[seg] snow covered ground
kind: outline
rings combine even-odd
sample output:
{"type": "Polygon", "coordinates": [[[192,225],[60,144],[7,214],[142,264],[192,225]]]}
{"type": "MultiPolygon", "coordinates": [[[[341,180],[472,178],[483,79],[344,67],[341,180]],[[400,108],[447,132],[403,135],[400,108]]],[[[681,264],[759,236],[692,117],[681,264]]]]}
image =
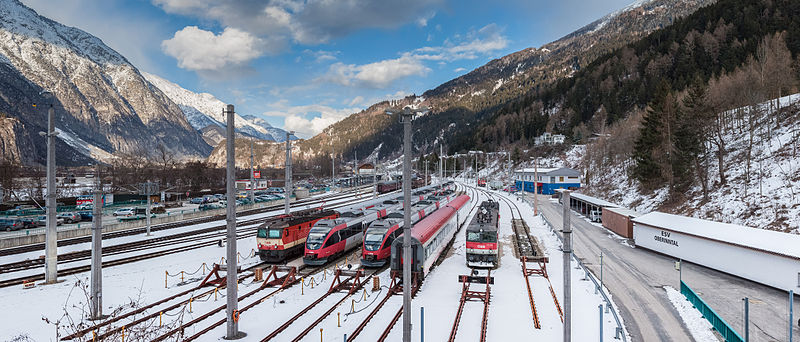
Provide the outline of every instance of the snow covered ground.
{"type": "MultiPolygon", "coordinates": [[[[492,272],[495,282],[492,291],[487,341],[515,340],[560,341],[563,328],[545,278],[531,277],[535,301],[542,325],[542,329],[534,329],[520,263],[513,254],[510,208],[501,201],[499,240],[502,248],[500,266],[492,272]]],[[[202,275],[189,275],[184,283],[172,276],[168,280],[168,288],[164,288],[165,271],[175,274],[180,271],[194,272],[203,263],[210,264],[218,261],[225,253],[225,248],[211,246],[168,256],[105,269],[103,274],[104,306],[107,313],[113,308],[129,304],[133,298],[143,305],[196,286],[202,275]]],[[[80,319],[86,298],[75,283],[88,281],[88,273],[62,277],[62,283],[25,290],[19,287],[0,290],[0,321],[9,323],[0,327],[0,340],[9,340],[25,335],[36,341],[56,341],[56,327],[42,320],[58,321],[68,311],[74,319],[80,319]]],[[[419,341],[420,307],[425,309],[425,339],[431,341],[439,341],[448,338],[461,293],[461,286],[456,275],[471,273],[465,264],[464,247],[464,232],[460,231],[446,259],[428,275],[413,303],[414,340],[419,341]]],[[[325,280],[320,273],[314,276],[315,288],[293,286],[262,302],[241,315],[240,329],[249,335],[242,341],[258,341],[306,306],[321,296],[329,287],[334,266],[330,266],[325,280]]],[[[371,292],[371,283],[367,285],[366,298],[363,291],[349,298],[307,335],[303,340],[314,341],[319,340],[321,327],[324,340],[335,341],[352,332],[384,295],[390,281],[387,270],[379,275],[383,291],[371,292]],[[357,313],[348,315],[352,307],[357,313]]],[[[582,281],[583,270],[572,268],[573,338],[577,341],[598,340],[598,306],[603,302],[590,281],[582,281]]],[[[544,222],[532,215],[532,210],[519,201],[523,217],[530,227],[533,235],[543,243],[550,256],[548,269],[554,290],[562,306],[562,287],[560,243],[544,222]]],[[[393,296],[358,337],[358,341],[372,341],[380,335],[390,319],[402,304],[402,296],[393,296]]],[[[458,331],[458,340],[475,340],[480,332],[480,322],[483,305],[479,302],[468,302],[465,308],[458,331]]],[[[279,336],[292,338],[346,294],[340,293],[329,296],[279,336]]],[[[216,302],[213,297],[199,298],[193,302],[191,314],[184,306],[182,321],[189,321],[224,303],[223,290],[216,302]]],[[[610,314],[603,314],[605,340],[613,340],[615,324],[610,314]]],[[[200,340],[208,341],[220,340],[226,328],[222,325],[204,335],[200,340]]],[[[188,336],[225,316],[223,312],[185,331],[188,336]]],[[[246,255],[255,244],[255,238],[238,239],[240,254],[246,255]]],[[[273,290],[266,289],[240,303],[240,308],[257,300],[273,290]]],[[[248,279],[239,286],[240,295],[258,287],[248,279]]],[[[389,340],[397,340],[403,332],[399,322],[390,333],[389,340]]],[[[164,315],[164,320],[167,325],[179,316],[164,315]]],[[[473,200],[481,201],[487,198],[482,194],[473,200]]],[[[471,289],[483,289],[479,284],[473,284],[471,289]]],[[[252,264],[255,259],[251,258],[241,264],[252,264]]],[[[357,259],[349,261],[357,267],[357,259]]]]}

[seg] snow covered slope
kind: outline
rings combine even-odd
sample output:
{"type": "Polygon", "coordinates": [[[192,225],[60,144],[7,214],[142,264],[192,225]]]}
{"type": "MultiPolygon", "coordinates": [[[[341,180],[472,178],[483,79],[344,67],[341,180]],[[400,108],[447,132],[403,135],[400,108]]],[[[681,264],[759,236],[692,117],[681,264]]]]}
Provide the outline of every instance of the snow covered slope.
{"type": "MultiPolygon", "coordinates": [[[[174,102],[180,106],[190,124],[197,130],[201,131],[210,125],[225,127],[222,116],[222,111],[226,103],[218,99],[214,95],[207,93],[195,93],[156,75],[143,73],[147,80],[162,91],[174,102]]],[[[236,132],[262,140],[276,141],[280,142],[285,141],[285,131],[271,126],[263,119],[250,115],[241,116],[237,113],[235,117],[236,132]]]]}

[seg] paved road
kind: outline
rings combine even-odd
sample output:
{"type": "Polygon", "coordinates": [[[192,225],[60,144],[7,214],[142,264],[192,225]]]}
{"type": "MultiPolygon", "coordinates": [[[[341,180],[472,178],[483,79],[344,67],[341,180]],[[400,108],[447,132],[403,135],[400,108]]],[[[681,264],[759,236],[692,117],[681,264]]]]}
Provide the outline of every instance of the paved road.
{"type": "MultiPolygon", "coordinates": [[[[628,330],[634,341],[692,341],[692,337],[686,329],[679,315],[667,298],[664,285],[679,289],[679,276],[674,267],[675,259],[640,248],[632,248],[609,236],[610,232],[588,222],[573,212],[571,221],[573,232],[573,247],[576,253],[595,274],[599,276],[599,255],[601,250],[604,256],[603,277],[604,284],[610,291],[619,308],[628,330]]],[[[788,341],[788,293],[697,265],[684,262],[682,277],[709,305],[739,332],[743,335],[743,309],[742,298],[750,297],[750,341],[788,341]]],[[[540,196],[539,201],[541,212],[559,230],[563,221],[561,204],[550,202],[546,196],[540,196]]],[[[795,322],[800,316],[800,296],[794,296],[795,322]]],[[[800,341],[800,329],[794,321],[794,341],[800,341]]]]}

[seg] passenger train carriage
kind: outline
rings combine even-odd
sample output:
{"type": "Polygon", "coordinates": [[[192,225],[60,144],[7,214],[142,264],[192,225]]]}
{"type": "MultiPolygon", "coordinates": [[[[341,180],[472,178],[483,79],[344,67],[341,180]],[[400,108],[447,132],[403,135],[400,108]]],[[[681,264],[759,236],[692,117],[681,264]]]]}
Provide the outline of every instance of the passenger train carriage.
{"type": "MultiPolygon", "coordinates": [[[[401,234],[404,223],[404,213],[402,209],[389,214],[386,218],[372,222],[366,230],[362,252],[361,264],[365,267],[380,267],[386,264],[391,253],[391,246],[393,241],[401,234]]],[[[416,203],[411,209],[411,225],[415,224],[438,209],[448,204],[452,197],[450,196],[442,196],[430,195],[424,200],[416,203]]]]}
{"type": "Polygon", "coordinates": [[[318,221],[322,219],[334,219],[338,217],[338,213],[332,210],[313,209],[287,215],[281,215],[276,219],[263,224],[258,228],[257,235],[257,239],[258,253],[262,261],[279,263],[284,261],[288,258],[302,253],[306,238],[313,225],[318,221]]]}
{"type": "Polygon", "coordinates": [[[341,211],[339,217],[335,219],[319,220],[310,231],[305,246],[304,263],[308,265],[321,265],[327,262],[330,258],[338,256],[362,243],[364,228],[374,220],[385,217],[392,210],[400,205],[399,203],[385,204],[381,200],[368,203],[362,203],[341,211]]]}
{"type": "Polygon", "coordinates": [[[466,229],[466,257],[467,265],[471,267],[496,267],[498,262],[498,245],[497,241],[498,233],[499,211],[499,203],[494,201],[483,201],[476,214],[466,229]]]}
{"type": "MultiPolygon", "coordinates": [[[[458,229],[459,224],[466,220],[468,214],[470,197],[466,195],[462,195],[455,198],[449,203],[413,226],[411,230],[412,265],[411,270],[415,277],[420,280],[428,274],[433,264],[441,254],[458,229]]],[[[390,264],[393,277],[402,276],[403,260],[403,235],[401,234],[392,242],[390,264]]]]}

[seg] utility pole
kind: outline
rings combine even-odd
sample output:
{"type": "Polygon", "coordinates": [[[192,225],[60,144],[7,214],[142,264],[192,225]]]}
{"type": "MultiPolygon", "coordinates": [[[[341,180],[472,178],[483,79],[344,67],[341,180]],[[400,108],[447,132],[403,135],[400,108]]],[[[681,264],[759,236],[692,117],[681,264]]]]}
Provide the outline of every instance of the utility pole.
{"type": "Polygon", "coordinates": [[[91,284],[90,293],[91,297],[90,320],[97,320],[103,318],[102,311],[102,210],[103,204],[102,195],[103,191],[100,170],[100,165],[98,162],[95,169],[95,185],[93,202],[92,229],[91,270],[91,284]]]}
{"type": "Polygon", "coordinates": [[[47,183],[46,206],[46,257],[45,283],[50,284],[57,282],[57,243],[56,206],[56,191],[55,138],[58,134],[55,130],[54,105],[53,106],[54,95],[47,90],[39,94],[51,101],[48,110],[48,131],[38,133],[47,138],[47,183]]]}
{"type": "Polygon", "coordinates": [[[250,143],[251,141],[250,148],[250,184],[249,199],[251,204],[255,203],[254,194],[255,183],[254,174],[254,164],[253,143],[253,139],[251,136],[250,143]]]}
{"type": "Polygon", "coordinates": [[[563,297],[564,307],[563,337],[564,342],[571,342],[571,262],[572,248],[570,214],[570,190],[565,190],[562,194],[563,222],[563,244],[562,248],[563,252],[563,271],[564,299],[563,297]]]}
{"type": "MultiPolygon", "coordinates": [[[[404,202],[403,209],[404,215],[403,238],[403,260],[412,260],[411,249],[411,210],[410,212],[411,192],[411,123],[414,115],[425,110],[413,109],[406,106],[401,114],[401,121],[404,127],[403,152],[403,194],[404,202]]],[[[403,265],[403,342],[411,342],[411,329],[412,325],[411,308],[411,262],[405,262],[403,265]]],[[[388,115],[393,113],[387,110],[388,115]]]]}
{"type": "Polygon", "coordinates": [[[227,330],[226,339],[239,339],[245,335],[238,330],[238,288],[237,251],[236,216],[236,202],[234,185],[235,183],[235,138],[234,105],[228,104],[225,113],[227,116],[226,167],[226,180],[227,204],[226,213],[227,239],[226,262],[226,314],[227,330]]]}
{"type": "Polygon", "coordinates": [[[285,175],[285,197],[284,210],[286,215],[290,214],[290,197],[292,193],[292,163],[291,142],[290,138],[294,131],[286,131],[286,152],[285,175]]]}

